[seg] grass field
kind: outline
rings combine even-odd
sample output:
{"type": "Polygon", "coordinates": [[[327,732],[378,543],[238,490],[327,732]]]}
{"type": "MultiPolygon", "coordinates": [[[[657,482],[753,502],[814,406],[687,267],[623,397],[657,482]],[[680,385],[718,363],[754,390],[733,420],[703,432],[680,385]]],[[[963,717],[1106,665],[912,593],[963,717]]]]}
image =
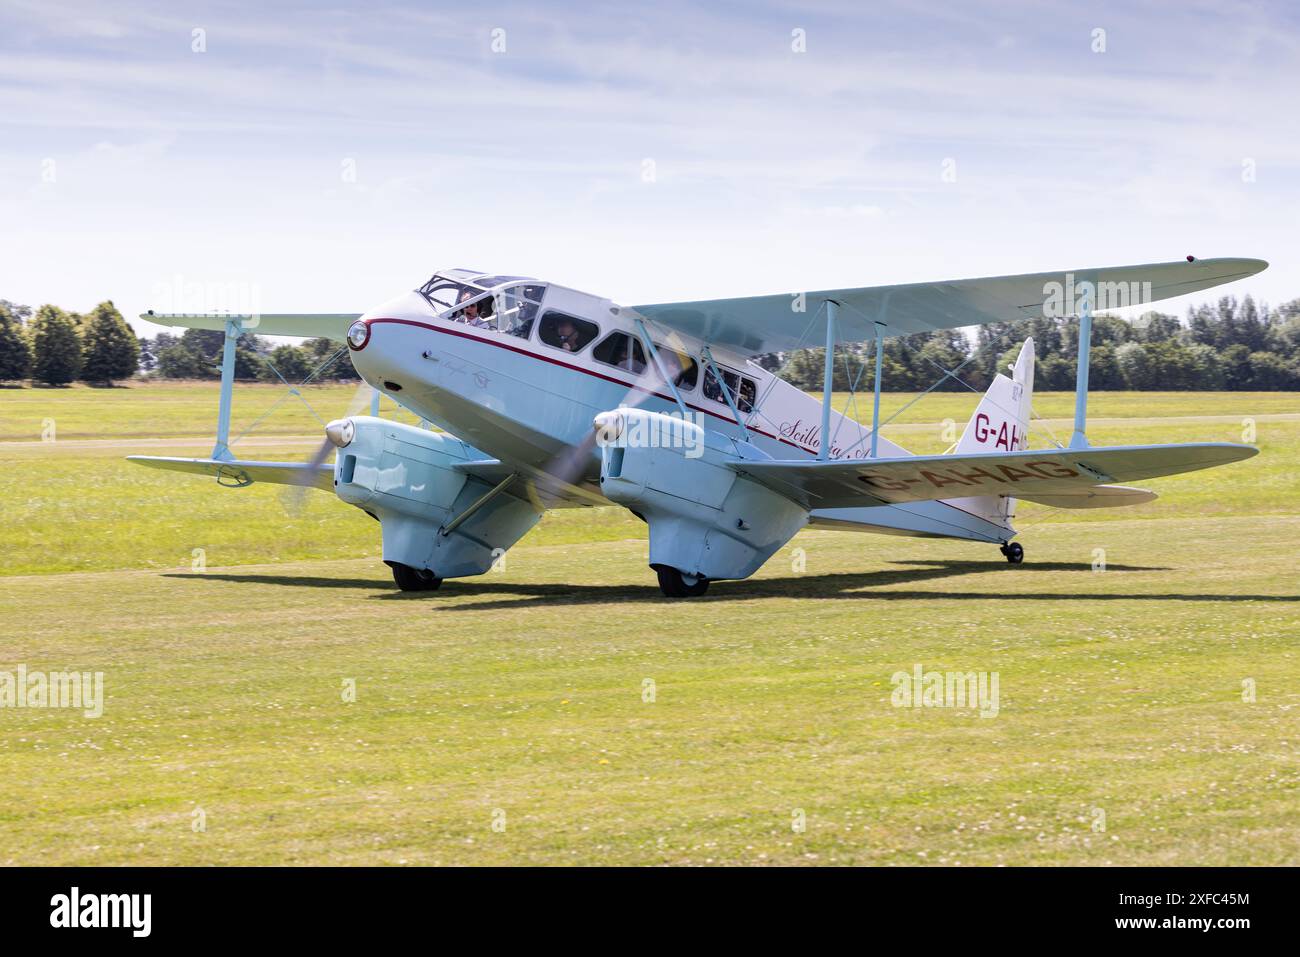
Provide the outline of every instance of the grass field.
{"type": "MultiPolygon", "coordinates": [[[[614,509],[555,512],[508,555],[505,570],[419,596],[398,594],[379,561],[376,524],[321,493],[288,502],[274,489],[222,490],[205,481],[128,466],[123,455],[206,453],[216,399],[212,385],[173,384],[110,390],[1,390],[0,669],[103,671],[107,704],[100,719],[65,709],[0,708],[0,863],[483,863],[1300,864],[1300,595],[1294,566],[1300,549],[1300,397],[1293,394],[1096,394],[1091,405],[1094,443],[1241,439],[1252,424],[1262,455],[1231,467],[1148,483],[1163,499],[1131,510],[1073,513],[1022,509],[1026,564],[1011,568],[988,545],[805,531],[749,582],[716,583],[703,600],[665,605],[645,566],[644,525],[614,509]],[[998,672],[999,712],[891,706],[891,676],[920,664],[927,670],[998,672]],[[53,418],[58,441],[40,442],[44,420],[53,418]]],[[[889,428],[890,437],[919,452],[945,448],[944,419],[965,423],[973,395],[929,395],[889,428]]],[[[319,434],[313,417],[293,398],[285,421],[270,417],[243,454],[306,459],[319,434]]],[[[238,390],[236,433],[285,391],[257,385],[238,390]]],[[[1043,394],[1034,405],[1064,439],[1072,396],[1043,394]]],[[[354,391],[345,385],[307,393],[323,419],[342,412],[354,391]]],[[[887,396],[887,416],[911,397],[887,396]]]]}

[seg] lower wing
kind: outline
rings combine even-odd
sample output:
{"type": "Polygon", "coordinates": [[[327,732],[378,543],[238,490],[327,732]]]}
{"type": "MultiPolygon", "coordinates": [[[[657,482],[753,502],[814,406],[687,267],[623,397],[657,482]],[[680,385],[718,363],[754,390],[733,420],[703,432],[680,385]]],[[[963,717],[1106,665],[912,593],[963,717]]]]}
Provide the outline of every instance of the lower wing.
{"type": "Polygon", "coordinates": [[[136,455],[127,457],[129,461],[149,467],[215,477],[220,484],[240,488],[257,482],[314,487],[329,491],[333,488],[334,465],[322,464],[314,467],[309,463],[275,462],[165,457],[136,455]]]}
{"type": "MultiPolygon", "coordinates": [[[[143,466],[216,478],[219,484],[236,488],[246,487],[256,482],[319,488],[325,491],[334,491],[334,465],[330,463],[304,463],[131,455],[127,460],[143,466]]],[[[578,487],[566,485],[546,476],[524,476],[508,491],[511,495],[529,501],[540,510],[609,504],[598,496],[578,487]]],[[[450,468],[494,486],[517,471],[493,458],[458,463],[450,468]]]]}
{"type": "Polygon", "coordinates": [[[1255,447],[1229,443],[1193,443],[1150,446],[1129,446],[905,457],[888,459],[813,461],[806,460],[736,461],[730,467],[808,508],[833,508],[995,495],[1043,501],[1077,496],[1083,489],[1204,469],[1249,458],[1259,452],[1255,447]]]}
{"type": "Polygon", "coordinates": [[[1033,493],[1017,493],[1019,499],[1057,508],[1070,509],[1090,509],[1132,506],[1155,500],[1159,496],[1148,490],[1118,485],[1100,485],[1096,486],[1033,493]]]}

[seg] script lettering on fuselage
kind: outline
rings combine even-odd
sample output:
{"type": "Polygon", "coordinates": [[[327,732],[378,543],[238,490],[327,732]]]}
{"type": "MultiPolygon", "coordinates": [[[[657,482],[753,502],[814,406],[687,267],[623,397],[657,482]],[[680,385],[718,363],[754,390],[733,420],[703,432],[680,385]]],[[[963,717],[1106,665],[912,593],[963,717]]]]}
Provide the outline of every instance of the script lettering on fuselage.
{"type": "MultiPolygon", "coordinates": [[[[801,418],[791,422],[783,422],[780,428],[781,437],[798,445],[806,451],[816,454],[820,450],[821,429],[819,424],[806,425],[801,418]]],[[[855,447],[846,451],[843,446],[832,445],[828,457],[832,459],[849,458],[869,458],[870,452],[865,442],[859,441],[855,447]]]]}

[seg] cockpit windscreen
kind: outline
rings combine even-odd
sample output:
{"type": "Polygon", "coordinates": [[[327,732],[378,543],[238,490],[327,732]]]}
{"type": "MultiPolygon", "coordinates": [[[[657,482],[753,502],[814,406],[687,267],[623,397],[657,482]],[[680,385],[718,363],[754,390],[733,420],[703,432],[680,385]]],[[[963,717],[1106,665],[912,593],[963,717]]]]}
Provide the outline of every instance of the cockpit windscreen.
{"type": "Polygon", "coordinates": [[[452,269],[438,272],[418,290],[442,318],[523,338],[530,336],[533,323],[544,297],[546,285],[528,278],[485,274],[463,269],[452,269]]]}

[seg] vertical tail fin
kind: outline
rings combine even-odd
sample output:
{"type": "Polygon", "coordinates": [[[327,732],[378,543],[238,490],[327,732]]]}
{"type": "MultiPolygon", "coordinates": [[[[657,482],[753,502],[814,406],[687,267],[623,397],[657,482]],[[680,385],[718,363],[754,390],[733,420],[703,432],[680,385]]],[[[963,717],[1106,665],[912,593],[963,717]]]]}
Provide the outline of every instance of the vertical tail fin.
{"type": "MultiPolygon", "coordinates": [[[[957,453],[1012,451],[1027,449],[1034,375],[1034,347],[1032,339],[1026,339],[1011,370],[1011,377],[999,372],[984,395],[954,448],[957,453]]],[[[952,501],[954,504],[987,520],[1007,527],[1014,512],[1015,499],[996,496],[982,496],[952,501]]]]}
{"type": "Polygon", "coordinates": [[[1031,398],[1033,389],[1034,348],[1032,339],[1027,339],[1024,344],[1013,367],[1011,378],[999,372],[980,402],[953,451],[966,453],[1021,450],[1027,448],[1031,398]]]}

